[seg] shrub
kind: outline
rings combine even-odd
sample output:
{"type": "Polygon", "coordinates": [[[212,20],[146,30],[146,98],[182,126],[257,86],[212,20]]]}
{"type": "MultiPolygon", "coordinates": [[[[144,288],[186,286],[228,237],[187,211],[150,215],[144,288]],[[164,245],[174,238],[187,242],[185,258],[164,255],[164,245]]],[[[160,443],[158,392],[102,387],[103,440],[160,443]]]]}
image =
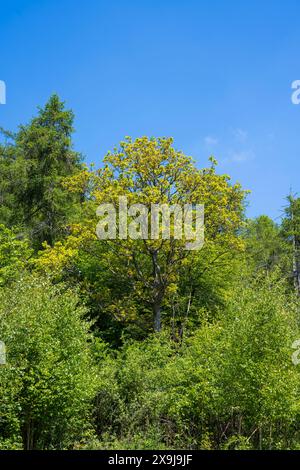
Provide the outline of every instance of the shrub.
{"type": "Polygon", "coordinates": [[[90,424],[90,405],[94,396],[97,377],[90,350],[91,335],[89,333],[89,323],[82,318],[86,310],[78,305],[78,298],[76,292],[68,290],[62,285],[54,287],[46,278],[32,277],[24,277],[9,287],[0,289],[0,335],[7,347],[7,364],[0,369],[0,387],[1,391],[0,412],[0,445],[6,448],[8,439],[27,449],[71,448],[74,441],[80,439],[81,435],[90,424]]]}

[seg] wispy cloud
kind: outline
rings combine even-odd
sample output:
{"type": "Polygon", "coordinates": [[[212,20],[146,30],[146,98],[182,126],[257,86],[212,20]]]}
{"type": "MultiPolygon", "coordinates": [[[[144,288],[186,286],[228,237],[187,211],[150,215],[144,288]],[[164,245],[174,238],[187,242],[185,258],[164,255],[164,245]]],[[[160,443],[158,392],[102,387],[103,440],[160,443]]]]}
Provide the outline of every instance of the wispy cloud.
{"type": "Polygon", "coordinates": [[[234,128],[232,127],[228,129],[227,134],[223,136],[223,140],[218,138],[212,134],[205,136],[203,140],[204,149],[209,152],[213,153],[215,155],[216,151],[220,156],[220,160],[217,155],[217,158],[221,164],[242,164],[251,161],[255,158],[255,153],[252,148],[247,130],[240,128],[234,128]]]}
{"type": "Polygon", "coordinates": [[[232,130],[232,133],[236,142],[241,143],[245,143],[247,140],[248,136],[248,132],[240,128],[236,128],[232,130]]]}
{"type": "Polygon", "coordinates": [[[228,153],[228,157],[224,159],[224,163],[227,162],[241,163],[249,161],[254,159],[256,157],[255,156],[254,152],[250,149],[246,149],[238,151],[234,150],[230,150],[228,153]]]}
{"type": "Polygon", "coordinates": [[[210,148],[216,146],[218,143],[218,139],[209,135],[204,138],[204,142],[205,146],[210,148]]]}

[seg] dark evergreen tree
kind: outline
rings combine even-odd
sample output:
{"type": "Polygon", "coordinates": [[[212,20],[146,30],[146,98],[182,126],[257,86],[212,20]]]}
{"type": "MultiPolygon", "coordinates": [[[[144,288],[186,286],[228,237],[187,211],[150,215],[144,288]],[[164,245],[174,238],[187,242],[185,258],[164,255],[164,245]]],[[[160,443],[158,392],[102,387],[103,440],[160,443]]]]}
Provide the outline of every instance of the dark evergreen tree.
{"type": "Polygon", "coordinates": [[[292,272],[291,279],[292,277],[295,289],[300,296],[300,198],[296,198],[291,195],[287,197],[288,205],[285,209],[285,217],[282,223],[282,234],[288,243],[289,244],[290,264],[290,272],[292,272]]]}
{"type": "Polygon", "coordinates": [[[12,142],[3,144],[0,150],[0,168],[2,179],[0,190],[2,199],[6,202],[1,213],[2,222],[8,225],[21,225],[31,240],[34,247],[38,250],[44,241],[51,245],[63,235],[68,218],[75,196],[65,190],[62,183],[65,178],[72,175],[81,168],[80,155],[73,150],[72,144],[73,122],[74,116],[72,111],[66,110],[64,104],[57,95],[53,95],[44,107],[39,109],[38,116],[33,118],[28,124],[20,127],[12,142]]]}

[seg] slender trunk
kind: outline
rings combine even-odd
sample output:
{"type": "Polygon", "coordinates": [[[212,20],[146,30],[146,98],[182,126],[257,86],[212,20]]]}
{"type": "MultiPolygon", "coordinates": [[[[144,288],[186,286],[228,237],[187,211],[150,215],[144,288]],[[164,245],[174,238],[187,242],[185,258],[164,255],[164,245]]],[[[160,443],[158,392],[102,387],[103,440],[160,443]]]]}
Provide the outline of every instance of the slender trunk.
{"type": "Polygon", "coordinates": [[[260,426],[259,429],[259,450],[262,450],[262,426],[260,426]]]}
{"type": "Polygon", "coordinates": [[[296,228],[294,220],[294,212],[292,202],[291,204],[291,215],[293,234],[293,267],[294,285],[295,289],[298,294],[300,294],[300,273],[299,246],[299,242],[296,235],[296,228]]]}
{"type": "Polygon", "coordinates": [[[300,250],[298,238],[297,240],[295,236],[295,245],[294,256],[295,276],[295,287],[298,294],[300,295],[300,255],[299,257],[300,250]]]}
{"type": "Polygon", "coordinates": [[[152,258],[153,270],[153,279],[154,277],[153,286],[153,303],[154,325],[154,332],[161,332],[161,307],[164,295],[165,287],[161,274],[161,270],[160,266],[158,262],[158,251],[154,250],[151,254],[152,258]]]}
{"type": "Polygon", "coordinates": [[[160,303],[155,303],[153,304],[154,322],[154,331],[156,332],[160,332],[161,330],[161,307],[160,303]]]}
{"type": "Polygon", "coordinates": [[[24,446],[25,450],[32,450],[33,447],[32,442],[32,432],[31,419],[29,415],[27,418],[27,422],[25,423],[24,432],[24,440],[23,438],[24,446]]]}

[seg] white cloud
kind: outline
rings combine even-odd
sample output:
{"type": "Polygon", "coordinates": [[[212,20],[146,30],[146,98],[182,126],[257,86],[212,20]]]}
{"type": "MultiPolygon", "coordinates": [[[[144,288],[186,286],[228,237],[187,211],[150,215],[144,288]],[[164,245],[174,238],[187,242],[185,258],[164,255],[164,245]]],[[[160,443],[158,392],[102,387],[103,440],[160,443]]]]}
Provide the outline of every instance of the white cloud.
{"type": "Polygon", "coordinates": [[[204,137],[204,141],[205,149],[210,152],[215,152],[217,149],[221,158],[219,159],[220,163],[225,164],[233,163],[238,164],[242,164],[246,162],[252,161],[255,157],[255,152],[250,148],[250,144],[248,141],[248,132],[241,128],[235,128],[231,127],[229,130],[229,134],[226,135],[227,139],[223,142],[217,138],[212,135],[208,135],[204,137]],[[224,155],[224,158],[221,156],[224,155]]]}
{"type": "Polygon", "coordinates": [[[245,162],[251,160],[253,160],[255,156],[253,151],[251,150],[243,150],[239,151],[230,151],[228,161],[239,163],[245,162]]]}
{"type": "Polygon", "coordinates": [[[204,139],[205,146],[208,147],[212,147],[217,145],[218,143],[218,139],[211,136],[206,136],[204,139]]]}
{"type": "Polygon", "coordinates": [[[238,128],[232,130],[233,135],[236,141],[240,143],[245,143],[248,137],[248,132],[242,129],[238,128]]]}

